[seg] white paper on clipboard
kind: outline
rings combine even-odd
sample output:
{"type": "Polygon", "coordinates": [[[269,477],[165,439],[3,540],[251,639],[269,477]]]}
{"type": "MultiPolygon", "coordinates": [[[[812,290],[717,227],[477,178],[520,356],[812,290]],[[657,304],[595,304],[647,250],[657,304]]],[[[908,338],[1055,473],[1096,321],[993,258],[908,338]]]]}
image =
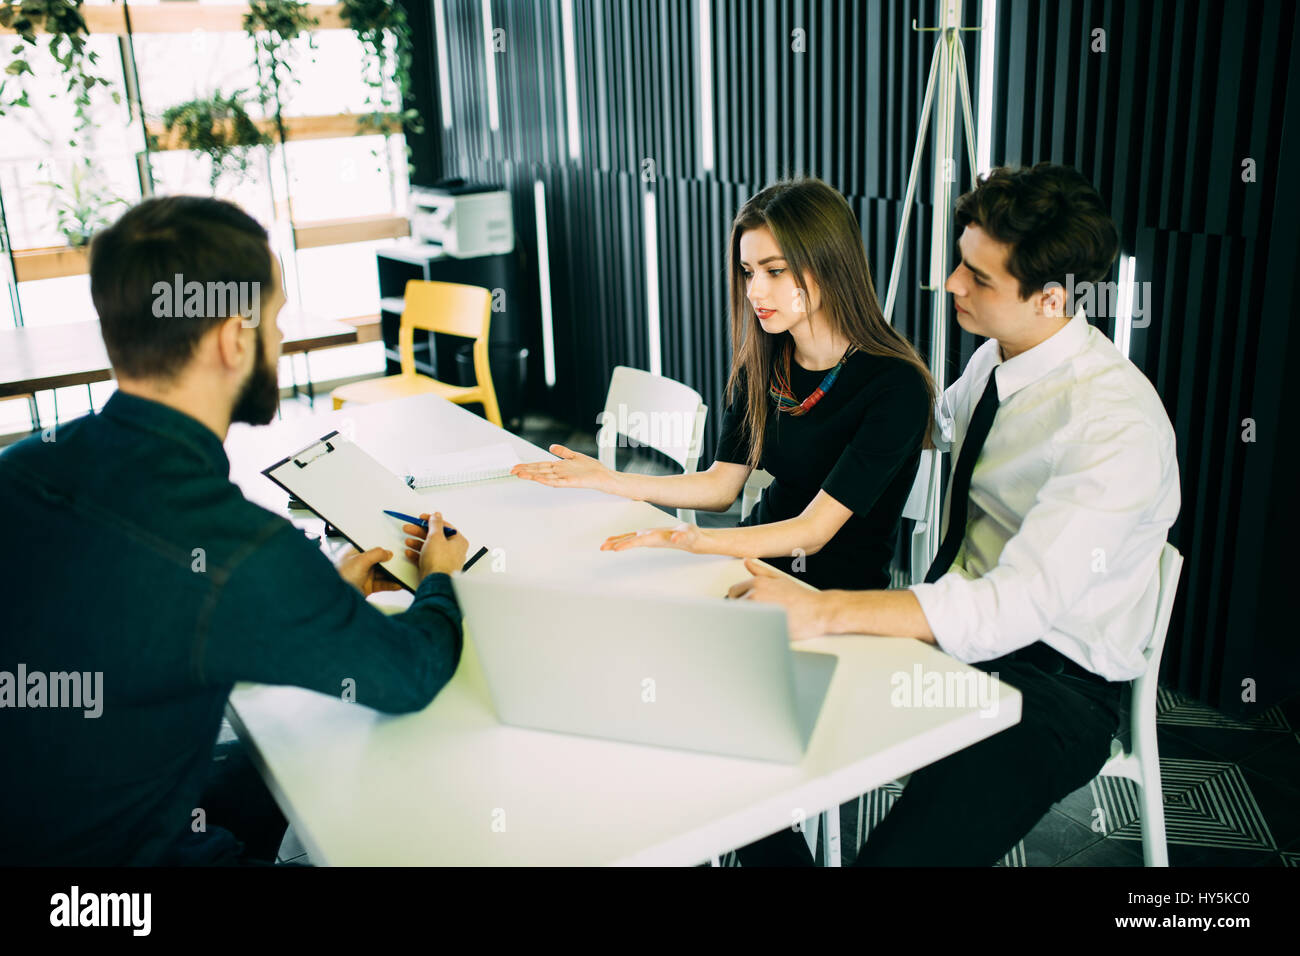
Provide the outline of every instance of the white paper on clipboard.
{"type": "Polygon", "coordinates": [[[406,557],[405,534],[401,529],[404,522],[383,513],[387,509],[417,516],[428,510],[428,500],[415,492],[400,478],[336,431],[330,433],[293,455],[264,470],[263,474],[302,501],[307,508],[333,526],[361,551],[383,546],[395,556],[381,565],[413,593],[418,588],[419,576],[417,566],[406,557]]]}

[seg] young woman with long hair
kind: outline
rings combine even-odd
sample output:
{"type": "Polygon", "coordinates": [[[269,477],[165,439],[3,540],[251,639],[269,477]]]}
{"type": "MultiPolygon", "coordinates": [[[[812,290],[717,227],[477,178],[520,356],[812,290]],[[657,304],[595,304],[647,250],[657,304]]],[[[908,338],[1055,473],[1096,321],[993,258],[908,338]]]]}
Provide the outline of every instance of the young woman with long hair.
{"type": "Polygon", "coordinates": [[[601,548],[670,547],[701,553],[762,558],[819,588],[885,588],[902,508],[908,496],[933,415],[934,384],[927,368],[908,341],[883,320],[855,215],[841,194],[817,178],[801,178],[773,183],[745,203],[732,223],[729,246],[730,307],[733,354],[720,440],[711,468],[688,475],[652,476],[619,472],[558,444],[549,448],[560,460],[516,465],[513,474],[551,486],[591,488],[672,508],[725,511],[733,504],[755,466],[775,476],[749,517],[736,528],[702,529],[694,525],[631,532],[606,539],[601,548]]]}

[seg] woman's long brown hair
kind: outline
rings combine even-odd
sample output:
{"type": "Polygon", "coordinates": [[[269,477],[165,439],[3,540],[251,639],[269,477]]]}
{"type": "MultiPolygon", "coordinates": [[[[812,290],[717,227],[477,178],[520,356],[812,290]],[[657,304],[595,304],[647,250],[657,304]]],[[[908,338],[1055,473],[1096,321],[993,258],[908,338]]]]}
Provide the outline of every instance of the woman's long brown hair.
{"type": "MultiPolygon", "coordinates": [[[[743,397],[746,407],[744,436],[750,443],[749,467],[758,467],[769,410],[768,388],[774,355],[789,334],[773,335],[764,332],[747,298],[739,249],[741,236],[749,230],[765,225],[770,229],[805,302],[812,302],[803,275],[810,274],[819,288],[823,313],[831,327],[859,350],[873,355],[894,357],[913,365],[926,383],[930,399],[927,422],[932,420],[936,388],[929,370],[909,341],[885,321],[876,293],[856,217],[842,194],[818,178],[799,178],[775,182],[745,202],[732,223],[729,247],[730,305],[733,361],[725,392],[729,402],[743,397]],[[745,395],[738,395],[743,372],[745,395]]],[[[928,424],[922,447],[932,447],[928,424]]]]}

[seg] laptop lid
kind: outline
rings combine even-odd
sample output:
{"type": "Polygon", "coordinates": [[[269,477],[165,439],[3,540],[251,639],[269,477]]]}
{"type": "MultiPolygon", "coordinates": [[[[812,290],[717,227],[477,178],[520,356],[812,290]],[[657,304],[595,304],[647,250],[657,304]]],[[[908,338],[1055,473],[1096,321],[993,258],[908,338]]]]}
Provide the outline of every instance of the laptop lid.
{"type": "Polygon", "coordinates": [[[791,651],[783,608],[716,598],[648,596],[525,581],[511,575],[455,575],[452,580],[463,611],[467,636],[474,641],[498,717],[510,725],[784,762],[799,762],[810,738],[836,662],[833,655],[791,651]]]}

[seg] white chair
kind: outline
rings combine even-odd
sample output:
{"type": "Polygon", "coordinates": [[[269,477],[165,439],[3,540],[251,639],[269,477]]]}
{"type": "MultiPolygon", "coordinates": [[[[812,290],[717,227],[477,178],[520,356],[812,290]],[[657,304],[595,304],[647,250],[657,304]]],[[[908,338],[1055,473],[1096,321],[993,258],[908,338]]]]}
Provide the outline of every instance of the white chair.
{"type": "Polygon", "coordinates": [[[818,823],[825,834],[825,867],[841,867],[840,826],[839,807],[835,806],[823,812],[813,819],[805,834],[815,859],[818,828],[818,823]]]}
{"type": "Polygon", "coordinates": [[[745,520],[759,500],[763,491],[773,482],[774,478],[771,474],[761,469],[755,468],[751,472],[743,488],[741,512],[741,521],[745,520]]]}
{"type": "Polygon", "coordinates": [[[942,453],[937,449],[923,449],[913,485],[902,511],[902,516],[914,522],[911,539],[910,572],[912,584],[922,583],[937,550],[939,525],[931,526],[929,518],[931,502],[938,498],[942,464],[942,453]]]}
{"type": "MultiPolygon", "coordinates": [[[[665,455],[680,465],[687,474],[695,472],[701,452],[707,408],[698,392],[679,382],[635,368],[619,366],[613,372],[597,438],[599,461],[608,468],[615,469],[618,435],[622,434],[665,455]]],[[[695,524],[695,512],[691,509],[677,509],[679,521],[695,524]]]]}
{"type": "Polygon", "coordinates": [[[1156,709],[1157,684],[1163,650],[1183,562],[1182,556],[1172,545],[1165,543],[1160,558],[1157,612],[1150,640],[1144,652],[1146,667],[1144,673],[1131,682],[1130,713],[1131,747],[1126,751],[1118,737],[1112,741],[1111,756],[1100,772],[1099,776],[1123,776],[1137,783],[1141,791],[1141,822],[1144,864],[1149,867],[1169,867],[1157,740],[1156,709]]]}

